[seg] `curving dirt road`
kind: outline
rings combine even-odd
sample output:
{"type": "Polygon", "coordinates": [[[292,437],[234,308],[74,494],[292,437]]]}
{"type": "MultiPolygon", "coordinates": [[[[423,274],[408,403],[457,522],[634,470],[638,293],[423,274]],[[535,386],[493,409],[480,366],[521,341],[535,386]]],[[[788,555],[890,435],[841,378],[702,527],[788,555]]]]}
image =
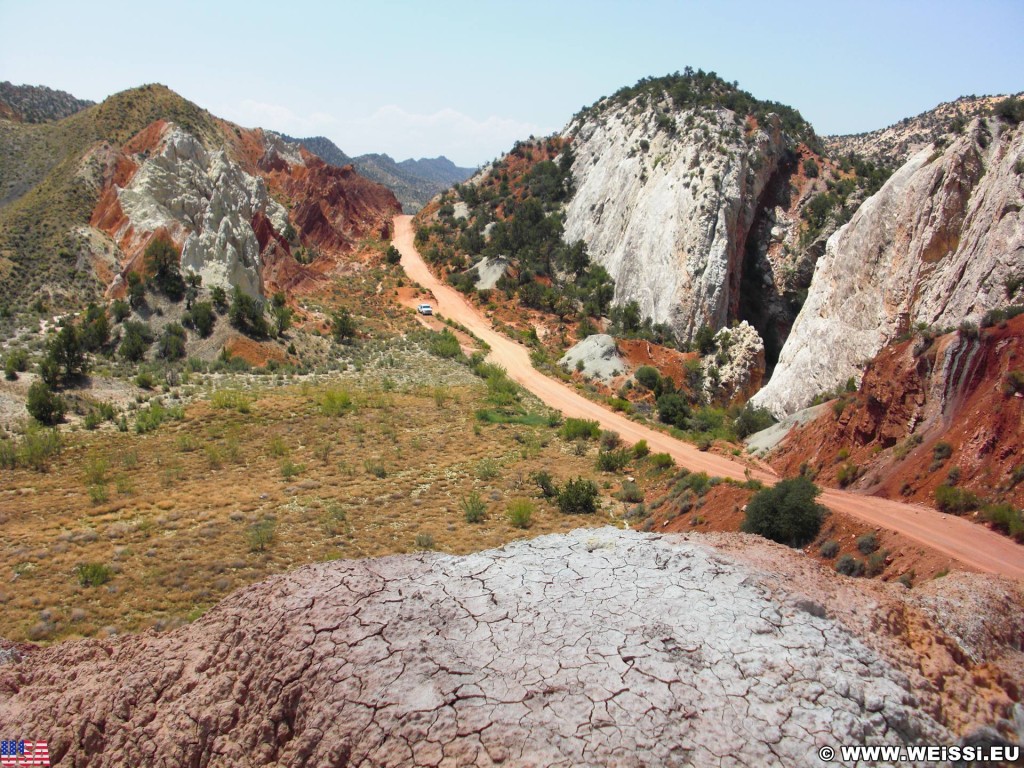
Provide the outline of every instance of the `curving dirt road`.
{"type": "MultiPolygon", "coordinates": [[[[633,421],[583,397],[567,386],[536,371],[530,364],[528,349],[493,330],[489,322],[467,303],[459,292],[438,280],[430,271],[415,247],[411,215],[396,216],[394,244],[401,254],[401,263],[408,276],[433,294],[437,310],[445,317],[463,324],[491,347],[489,360],[504,367],[512,379],[533,393],[546,404],[568,416],[597,420],[603,428],[616,431],[629,444],[645,439],[653,452],[668,452],[680,466],[718,476],[742,480],[749,477],[768,483],[776,482],[777,476],[761,468],[753,468],[725,457],[699,451],[695,447],[633,421]]],[[[1024,548],[1007,538],[962,518],[944,514],[929,508],[830,489],[825,489],[820,500],[832,510],[858,518],[873,526],[889,529],[978,570],[1024,580],[1024,548]]]]}

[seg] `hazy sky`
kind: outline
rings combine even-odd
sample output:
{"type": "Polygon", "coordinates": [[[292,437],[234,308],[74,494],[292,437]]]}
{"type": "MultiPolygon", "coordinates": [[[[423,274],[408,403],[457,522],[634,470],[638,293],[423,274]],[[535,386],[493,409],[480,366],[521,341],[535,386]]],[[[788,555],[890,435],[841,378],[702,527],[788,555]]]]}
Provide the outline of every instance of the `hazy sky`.
{"type": "Polygon", "coordinates": [[[644,76],[665,74],[691,66],[715,72],[760,97],[796,106],[821,134],[858,132],[882,127],[960,95],[1024,91],[1024,0],[935,1],[818,0],[814,2],[643,1],[402,2],[383,0],[312,2],[82,2],[0,0],[0,80],[47,85],[93,100],[147,82],[161,82],[214,113],[247,126],[263,126],[295,135],[325,134],[348,153],[385,152],[398,159],[444,154],[462,165],[475,166],[509,149],[516,139],[560,130],[576,110],[644,76]]]}

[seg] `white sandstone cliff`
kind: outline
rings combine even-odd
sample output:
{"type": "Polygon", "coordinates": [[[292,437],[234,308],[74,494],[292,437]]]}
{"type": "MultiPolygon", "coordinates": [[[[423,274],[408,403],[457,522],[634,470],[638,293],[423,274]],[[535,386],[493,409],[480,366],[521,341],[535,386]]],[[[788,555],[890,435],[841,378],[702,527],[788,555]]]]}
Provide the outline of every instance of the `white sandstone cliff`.
{"type": "Polygon", "coordinates": [[[897,336],[919,324],[946,327],[977,320],[988,310],[1011,302],[1008,279],[1024,273],[1024,178],[1019,169],[1024,150],[1024,128],[991,119],[976,121],[941,152],[929,147],[913,156],[875,195],[864,202],[848,224],[832,235],[816,268],[807,299],[798,316],[769,383],[752,401],[781,417],[808,404],[814,396],[858,375],[863,365],[897,336]]]}
{"type": "Polygon", "coordinates": [[[754,221],[759,199],[786,151],[786,140],[774,116],[757,128],[727,109],[690,109],[664,114],[665,103],[654,109],[634,103],[588,111],[565,129],[576,157],[572,169],[575,193],[566,208],[565,241],[584,240],[592,259],[604,266],[615,280],[615,304],[638,301],[642,315],[658,323],[667,322],[682,339],[689,339],[704,324],[722,328],[737,313],[740,277],[747,235],[754,221]]]}

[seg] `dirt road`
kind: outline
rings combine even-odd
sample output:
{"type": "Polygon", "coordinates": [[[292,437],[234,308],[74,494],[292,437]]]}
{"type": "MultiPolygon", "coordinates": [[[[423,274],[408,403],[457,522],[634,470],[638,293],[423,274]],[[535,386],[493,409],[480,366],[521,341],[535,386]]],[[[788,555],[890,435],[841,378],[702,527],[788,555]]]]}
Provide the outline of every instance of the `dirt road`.
{"type": "MultiPolygon", "coordinates": [[[[548,405],[568,416],[598,420],[603,428],[616,431],[629,444],[645,439],[653,451],[669,453],[680,466],[718,476],[742,480],[747,476],[771,484],[779,478],[760,468],[754,468],[722,456],[699,451],[695,447],[633,421],[583,397],[567,386],[536,371],[531,365],[527,348],[494,331],[487,320],[468,304],[459,292],[438,280],[429,270],[415,247],[411,216],[397,216],[395,220],[394,244],[401,254],[401,263],[408,276],[435,296],[435,310],[445,317],[463,324],[492,347],[489,360],[504,367],[513,379],[548,405]]],[[[858,518],[874,526],[890,529],[978,570],[1024,579],[1024,548],[1009,539],[965,519],[940,513],[933,509],[830,489],[823,492],[821,499],[831,510],[858,518]]]]}

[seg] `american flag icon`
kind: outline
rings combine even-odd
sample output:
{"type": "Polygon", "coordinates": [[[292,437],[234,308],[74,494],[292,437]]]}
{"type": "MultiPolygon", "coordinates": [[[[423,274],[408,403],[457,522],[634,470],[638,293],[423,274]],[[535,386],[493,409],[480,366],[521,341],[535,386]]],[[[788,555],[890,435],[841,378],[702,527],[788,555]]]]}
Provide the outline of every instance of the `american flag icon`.
{"type": "Polygon", "coordinates": [[[51,764],[49,758],[47,742],[15,740],[1,740],[0,745],[0,768],[18,768],[30,766],[36,768],[49,768],[51,764]]]}

